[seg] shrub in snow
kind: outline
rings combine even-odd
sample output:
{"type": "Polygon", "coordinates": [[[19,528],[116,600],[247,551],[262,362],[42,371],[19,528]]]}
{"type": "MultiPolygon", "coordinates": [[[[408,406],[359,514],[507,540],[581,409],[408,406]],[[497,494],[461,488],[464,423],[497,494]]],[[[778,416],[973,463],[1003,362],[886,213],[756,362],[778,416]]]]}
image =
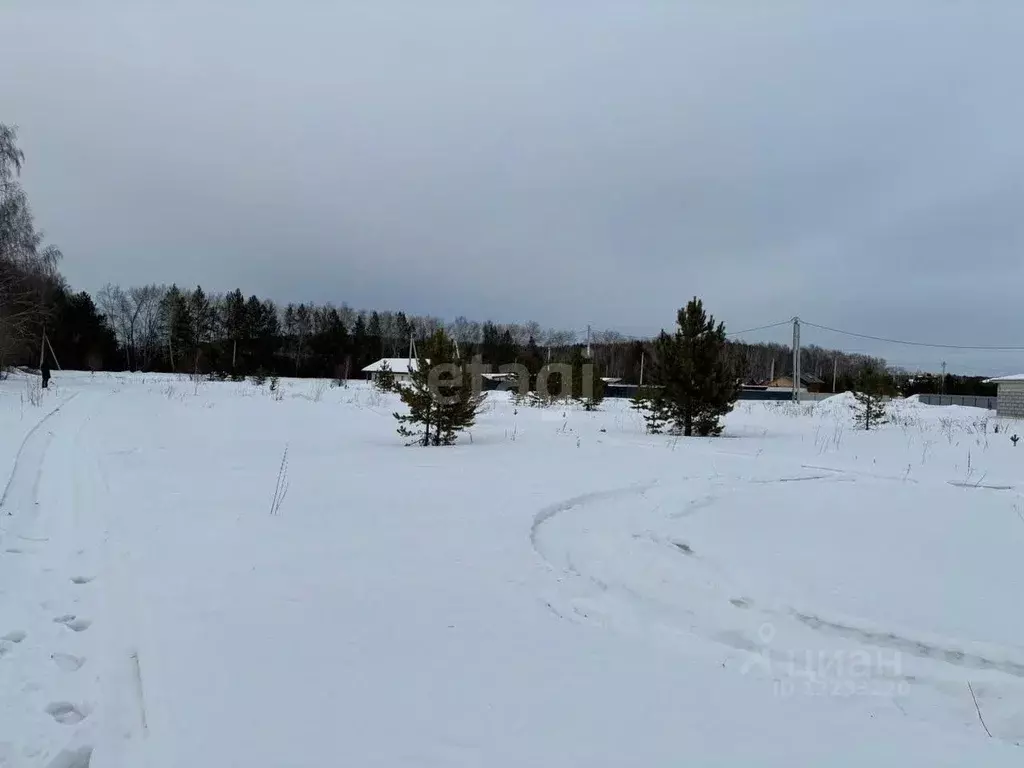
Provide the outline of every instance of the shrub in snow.
{"type": "Polygon", "coordinates": [[[41,406],[43,393],[42,392],[41,380],[33,376],[26,378],[26,398],[29,403],[34,406],[41,406]]]}

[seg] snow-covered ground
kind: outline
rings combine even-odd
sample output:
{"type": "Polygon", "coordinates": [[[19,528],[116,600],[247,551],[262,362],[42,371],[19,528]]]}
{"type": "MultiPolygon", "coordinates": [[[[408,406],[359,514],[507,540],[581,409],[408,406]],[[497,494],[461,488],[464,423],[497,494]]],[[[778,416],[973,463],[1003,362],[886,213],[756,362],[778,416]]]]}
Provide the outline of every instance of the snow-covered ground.
{"type": "Polygon", "coordinates": [[[602,411],[518,408],[494,394],[476,428],[454,448],[405,447],[395,432],[396,401],[360,384],[335,389],[324,382],[283,380],[280,395],[247,383],[194,383],[183,377],[58,373],[38,406],[23,375],[0,383],[0,486],[7,485],[0,525],[0,766],[55,768],[230,766],[475,767],[1021,765],[1024,734],[1024,452],[987,411],[897,402],[895,423],[869,433],[854,431],[846,395],[814,405],[739,403],[724,438],[712,440],[648,436],[626,401],[606,401],[602,411]],[[270,512],[280,473],[287,489],[276,515],[270,512]]]}

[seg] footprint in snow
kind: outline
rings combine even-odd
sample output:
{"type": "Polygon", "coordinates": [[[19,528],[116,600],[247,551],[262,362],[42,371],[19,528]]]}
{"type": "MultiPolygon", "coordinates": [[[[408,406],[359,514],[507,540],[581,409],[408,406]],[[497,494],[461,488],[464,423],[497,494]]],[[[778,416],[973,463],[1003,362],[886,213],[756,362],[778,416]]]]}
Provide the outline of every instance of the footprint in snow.
{"type": "Polygon", "coordinates": [[[80,722],[88,716],[88,712],[84,711],[75,705],[68,702],[55,702],[48,705],[45,711],[57,722],[63,724],[75,724],[80,722]]]}
{"type": "Polygon", "coordinates": [[[71,578],[72,583],[76,585],[82,585],[90,583],[94,577],[90,576],[76,576],[71,578]]]}
{"type": "Polygon", "coordinates": [[[63,624],[73,631],[78,632],[84,631],[90,627],[92,622],[88,619],[80,618],[73,614],[68,614],[54,618],[54,622],[63,624]]]}
{"type": "Polygon", "coordinates": [[[91,762],[92,746],[85,746],[74,750],[65,750],[59,753],[45,768],[89,768],[91,762]]]}
{"type": "Polygon", "coordinates": [[[15,645],[23,641],[27,634],[21,630],[15,630],[7,634],[0,638],[0,659],[12,650],[15,645]]]}
{"type": "Polygon", "coordinates": [[[55,653],[50,655],[54,662],[61,670],[71,672],[76,671],[82,667],[86,661],[85,657],[80,657],[64,653],[55,653]]]}

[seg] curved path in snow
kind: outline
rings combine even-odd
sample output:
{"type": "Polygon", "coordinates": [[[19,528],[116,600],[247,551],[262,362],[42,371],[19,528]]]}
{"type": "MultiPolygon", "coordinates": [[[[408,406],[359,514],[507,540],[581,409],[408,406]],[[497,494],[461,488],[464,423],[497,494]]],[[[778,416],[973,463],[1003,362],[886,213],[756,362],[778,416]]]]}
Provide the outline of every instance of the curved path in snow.
{"type": "MultiPolygon", "coordinates": [[[[725,662],[744,674],[758,674],[836,695],[865,694],[891,698],[895,706],[921,719],[961,718],[966,704],[973,708],[966,685],[970,679],[997,737],[1016,742],[1024,735],[1014,704],[1024,693],[1024,649],[1010,643],[965,639],[903,621],[892,627],[866,610],[852,615],[802,589],[802,583],[773,577],[778,566],[793,559],[815,559],[822,582],[829,578],[827,552],[807,554],[802,547],[843,548],[843,541],[828,541],[832,519],[819,514],[805,530],[783,531],[777,541],[765,536],[763,554],[751,549],[749,562],[736,562],[704,543],[740,538],[746,521],[757,520],[757,531],[772,529],[763,521],[785,509],[826,497],[877,505],[901,479],[806,467],[785,476],[694,478],[644,482],[578,496],[545,507],[535,514],[530,532],[531,545],[557,574],[557,584],[544,599],[552,611],[566,620],[595,625],[634,636],[643,641],[693,648],[695,638],[726,651],[725,662]],[[803,502],[796,486],[825,485],[803,502]],[[942,701],[942,713],[935,713],[935,699],[942,701]]],[[[952,488],[934,487],[933,493],[958,493],[952,488]]],[[[871,551],[862,551],[862,560],[876,557],[871,551]]],[[[877,594],[880,605],[890,598],[877,594]]]]}

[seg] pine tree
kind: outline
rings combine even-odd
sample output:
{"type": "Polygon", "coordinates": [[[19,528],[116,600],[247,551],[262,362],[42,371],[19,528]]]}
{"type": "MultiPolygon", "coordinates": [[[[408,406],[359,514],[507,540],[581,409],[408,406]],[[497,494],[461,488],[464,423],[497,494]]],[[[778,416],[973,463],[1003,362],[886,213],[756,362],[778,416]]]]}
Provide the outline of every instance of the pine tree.
{"type": "Polygon", "coordinates": [[[739,395],[739,385],[726,357],[726,338],[724,326],[706,314],[701,301],[695,297],[677,315],[677,330],[672,336],[662,331],[655,343],[654,378],[660,387],[650,401],[655,423],[664,416],[672,426],[672,430],[685,436],[699,435],[703,436],[718,435],[722,432],[721,418],[731,410],[739,395]]]}
{"type": "Polygon", "coordinates": [[[604,398],[605,385],[600,375],[597,365],[584,356],[583,348],[575,347],[570,363],[572,367],[571,398],[582,404],[585,410],[590,411],[596,410],[604,398]]]}
{"type": "Polygon", "coordinates": [[[179,370],[188,370],[192,361],[189,356],[194,344],[194,323],[192,317],[190,304],[186,296],[175,284],[168,289],[162,303],[161,314],[169,365],[172,372],[179,370]]]}
{"type": "Polygon", "coordinates": [[[650,388],[639,386],[632,402],[631,408],[641,414],[645,421],[646,431],[651,434],[662,434],[670,420],[670,412],[667,404],[655,395],[650,388]]]}
{"type": "Polygon", "coordinates": [[[225,297],[222,312],[222,326],[227,337],[230,342],[230,352],[232,376],[237,380],[241,377],[241,367],[238,362],[239,352],[239,341],[245,338],[246,314],[246,307],[245,300],[240,290],[236,289],[225,297]]]}
{"type": "Polygon", "coordinates": [[[384,357],[384,345],[381,318],[377,311],[373,311],[370,316],[366,330],[368,347],[372,348],[375,355],[379,351],[381,357],[384,357]]]}
{"type": "Polygon", "coordinates": [[[530,335],[522,361],[529,374],[528,391],[532,391],[536,390],[537,376],[544,364],[544,358],[535,340],[534,336],[530,335]]]}
{"type": "Polygon", "coordinates": [[[295,368],[296,376],[300,375],[301,368],[308,354],[308,341],[312,331],[312,316],[309,306],[301,302],[295,310],[294,325],[294,331],[295,335],[294,342],[295,368]]]}
{"type": "Polygon", "coordinates": [[[377,389],[382,392],[391,392],[396,391],[396,381],[395,376],[388,363],[383,361],[380,369],[375,377],[374,384],[377,389]]]}
{"type": "Polygon", "coordinates": [[[212,341],[215,330],[215,313],[210,301],[200,285],[189,295],[189,308],[192,325],[191,334],[194,347],[194,371],[199,372],[199,359],[202,347],[212,341]]]}
{"type": "Polygon", "coordinates": [[[368,358],[372,355],[372,345],[368,336],[365,317],[361,314],[356,319],[353,328],[352,338],[353,352],[356,369],[360,370],[369,363],[373,361],[368,358]]]}
{"type": "Polygon", "coordinates": [[[496,352],[496,365],[501,365],[515,362],[517,358],[517,346],[510,330],[506,328],[499,336],[496,352]]]}
{"type": "Polygon", "coordinates": [[[392,355],[399,355],[404,354],[408,348],[411,335],[412,335],[412,328],[405,313],[400,311],[395,314],[392,344],[392,355]]]}
{"type": "Polygon", "coordinates": [[[480,346],[480,350],[483,362],[489,365],[496,366],[504,362],[501,358],[502,352],[500,348],[500,333],[498,328],[493,322],[487,321],[482,325],[482,338],[480,346]]]}
{"type": "Polygon", "coordinates": [[[398,434],[411,439],[409,445],[419,444],[424,446],[452,445],[456,440],[459,433],[471,427],[486,395],[475,391],[469,366],[457,359],[453,341],[440,329],[421,344],[415,372],[411,372],[409,384],[398,389],[401,399],[408,408],[408,414],[393,414],[399,422],[398,434]]]}
{"type": "Polygon", "coordinates": [[[884,371],[874,366],[868,366],[862,371],[857,380],[857,386],[854,396],[856,400],[855,411],[855,420],[858,426],[863,426],[865,430],[870,430],[872,426],[880,425],[887,422],[886,397],[892,393],[893,389],[890,379],[884,371]]]}

